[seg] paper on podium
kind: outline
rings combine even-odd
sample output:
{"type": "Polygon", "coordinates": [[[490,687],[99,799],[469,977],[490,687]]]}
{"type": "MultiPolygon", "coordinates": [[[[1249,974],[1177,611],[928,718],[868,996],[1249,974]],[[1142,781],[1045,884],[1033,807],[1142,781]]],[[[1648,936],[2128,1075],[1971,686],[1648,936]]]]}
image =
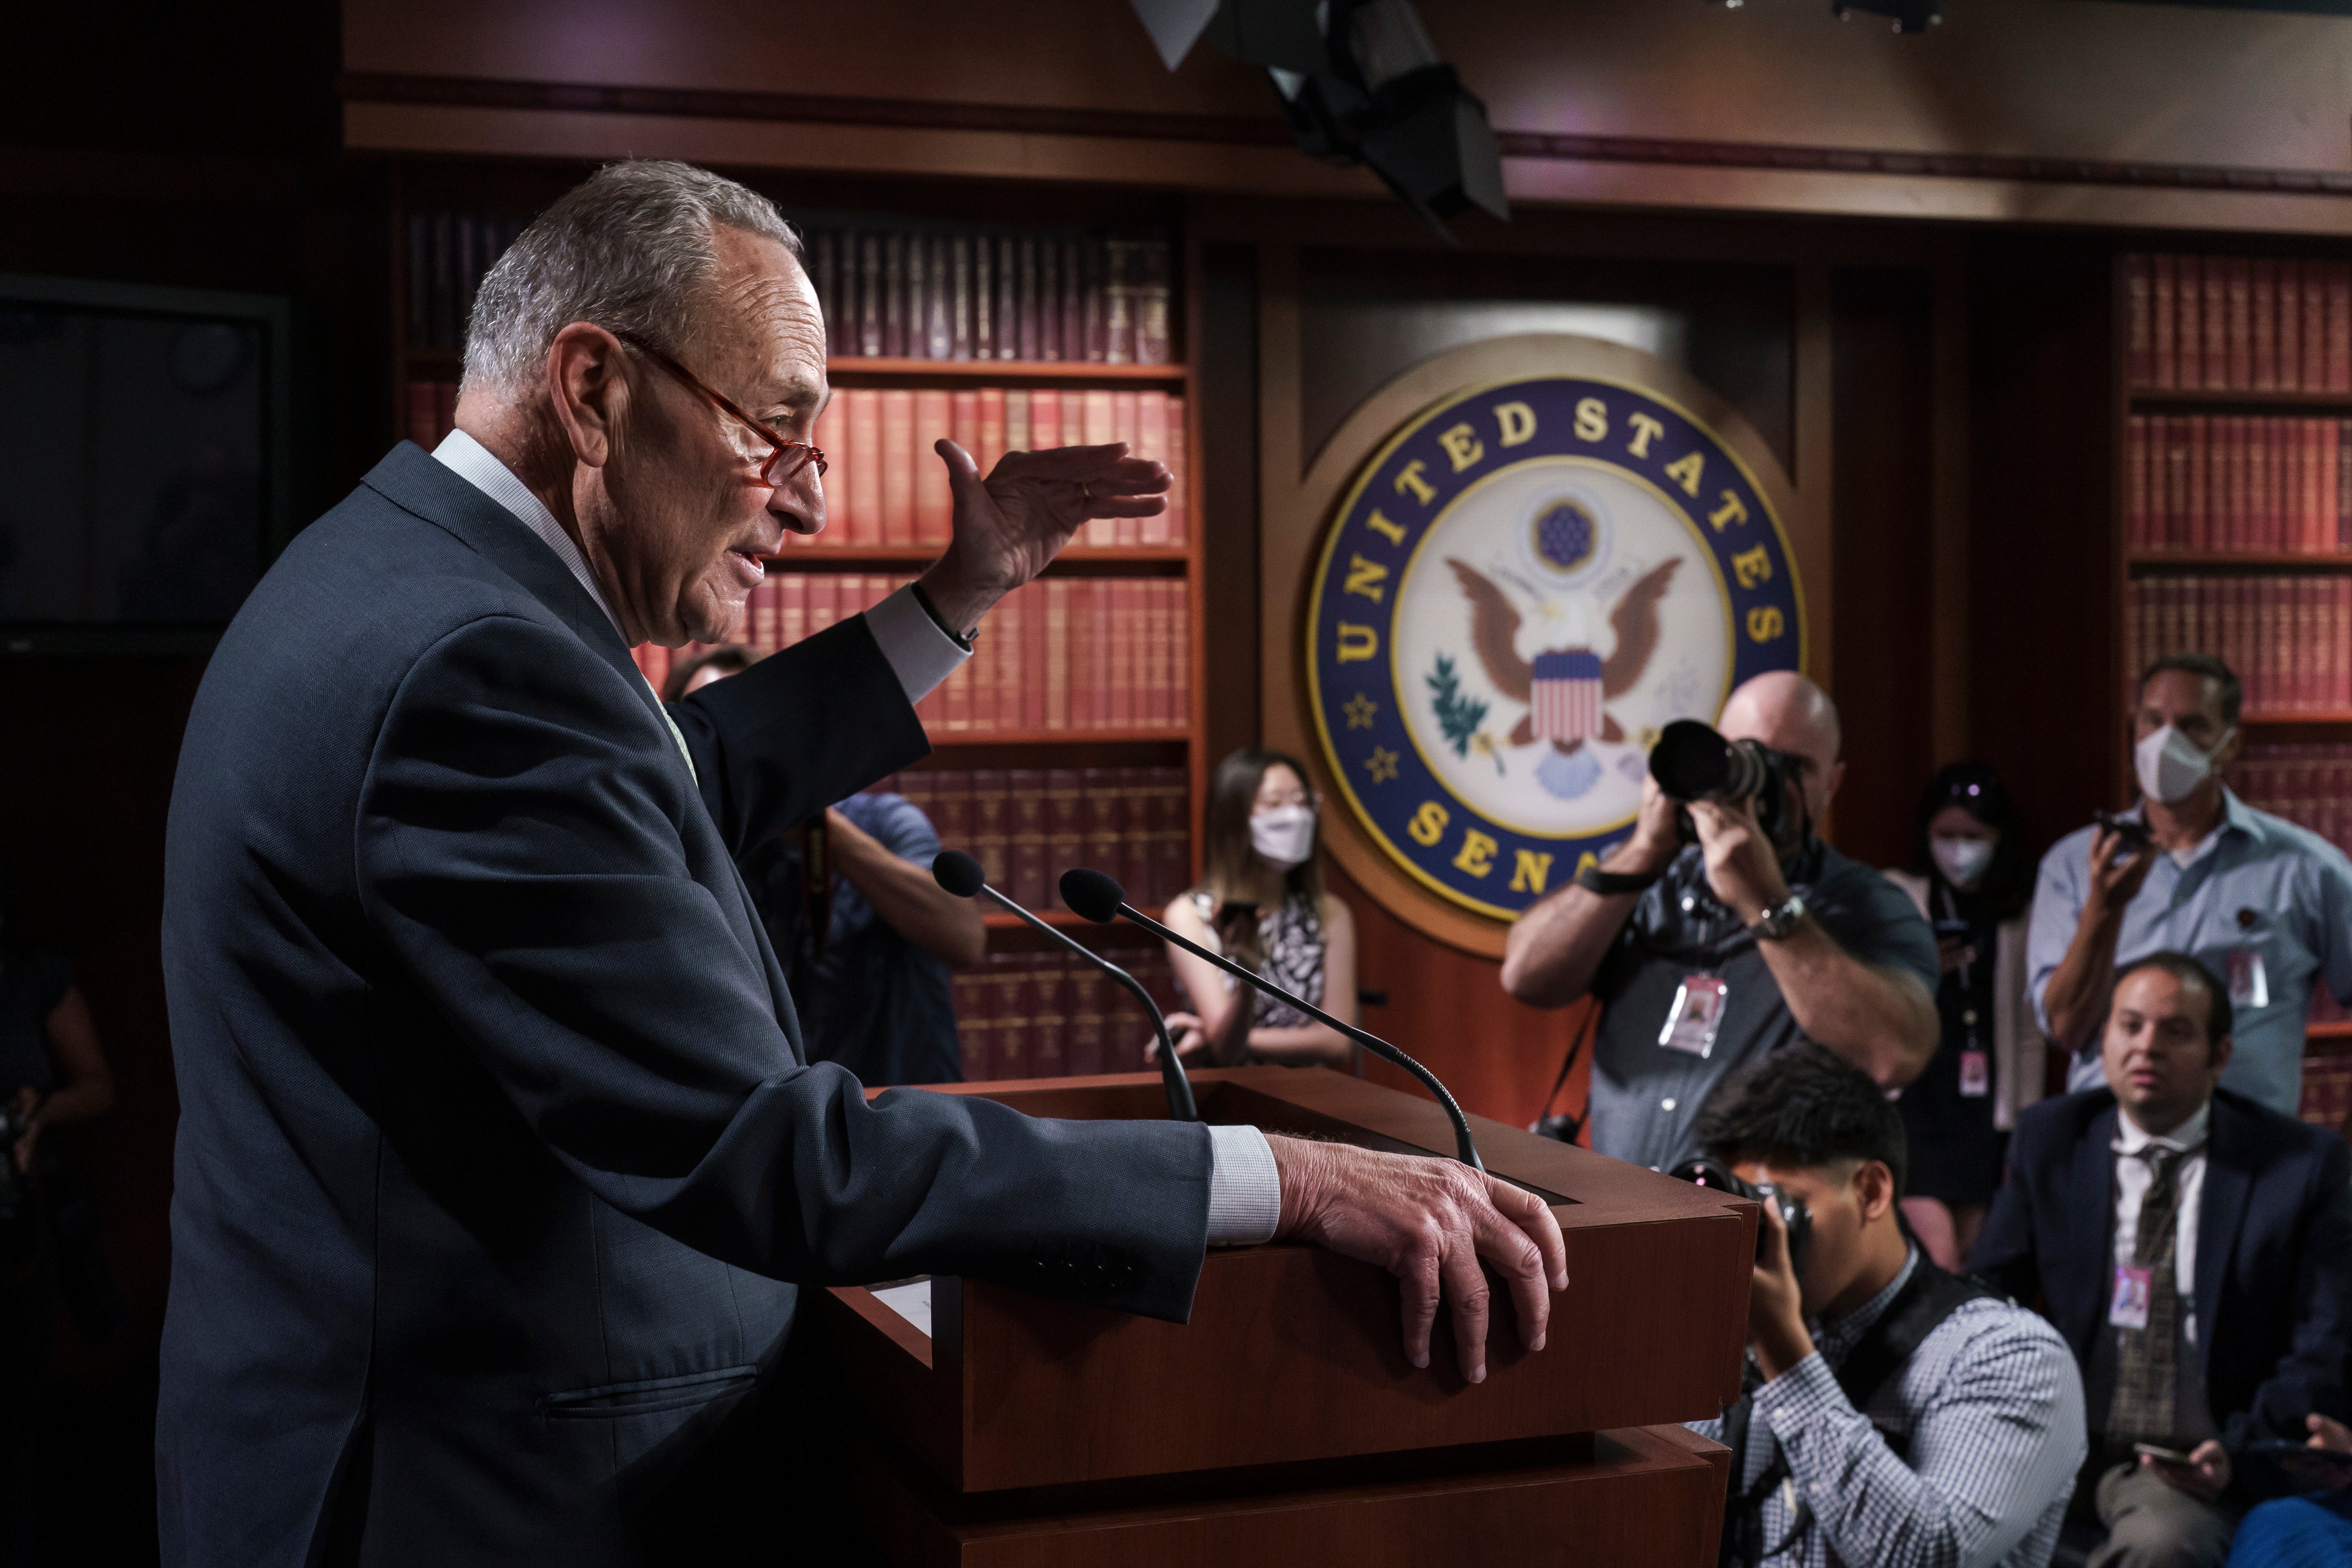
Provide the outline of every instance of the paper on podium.
{"type": "Polygon", "coordinates": [[[931,1283],[928,1279],[906,1284],[873,1289],[872,1296],[910,1323],[928,1339],[932,1337],[932,1311],[931,1283]]]}

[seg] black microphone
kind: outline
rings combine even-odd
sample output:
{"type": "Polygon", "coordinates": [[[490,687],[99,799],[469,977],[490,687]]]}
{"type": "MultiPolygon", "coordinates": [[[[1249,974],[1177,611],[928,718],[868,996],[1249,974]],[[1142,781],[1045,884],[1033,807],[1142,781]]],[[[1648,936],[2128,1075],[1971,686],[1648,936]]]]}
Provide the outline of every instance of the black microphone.
{"type": "Polygon", "coordinates": [[[982,894],[1109,976],[1141,1002],[1159,1036],[1161,1073],[1171,1121],[1201,1121],[1186,1071],[1179,1059],[1162,1014],[1145,988],[1131,974],[1084,946],[985,883],[983,869],[975,858],[960,851],[947,850],[937,855],[931,868],[936,883],[956,897],[970,898],[982,894]]]}
{"type": "Polygon", "coordinates": [[[1475,1169],[1485,1171],[1465,1116],[1453,1097],[1435,1076],[1394,1046],[1340,1020],[1244,966],[1194,942],[1125,903],[1122,885],[1100,871],[1076,868],[1064,873],[1058,885],[1064,900],[1073,911],[1096,923],[1108,923],[1119,915],[1297,1009],[1410,1073],[1432,1092],[1450,1118],[1456,1138],[1458,1160],[1475,1169]]]}

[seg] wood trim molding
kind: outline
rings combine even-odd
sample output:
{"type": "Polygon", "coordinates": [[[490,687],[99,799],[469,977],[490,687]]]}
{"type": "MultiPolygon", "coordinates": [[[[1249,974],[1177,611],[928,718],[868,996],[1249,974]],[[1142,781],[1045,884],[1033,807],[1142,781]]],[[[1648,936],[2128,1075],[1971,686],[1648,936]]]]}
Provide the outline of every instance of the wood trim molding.
{"type": "MultiPolygon", "coordinates": [[[[345,103],[538,110],[1189,142],[1224,146],[1284,147],[1292,142],[1287,125],[1273,116],[1220,116],[476,78],[345,72],[337,80],[345,103]]],[[[2011,184],[2122,187],[2147,191],[2326,196],[2352,195],[2352,172],[2230,166],[1589,135],[1497,129],[1501,155],[1511,160],[2004,183],[2011,184]]]]}

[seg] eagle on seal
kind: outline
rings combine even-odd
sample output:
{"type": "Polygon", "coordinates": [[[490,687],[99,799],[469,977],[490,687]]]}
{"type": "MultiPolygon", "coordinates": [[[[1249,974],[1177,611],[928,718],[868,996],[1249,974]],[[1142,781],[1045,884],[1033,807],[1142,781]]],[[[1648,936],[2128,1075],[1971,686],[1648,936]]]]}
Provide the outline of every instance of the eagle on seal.
{"type": "MultiPolygon", "coordinates": [[[[1533,711],[1540,662],[1549,663],[1566,655],[1591,661],[1591,650],[1584,648],[1546,650],[1534,662],[1520,657],[1515,643],[1523,617],[1496,584],[1458,558],[1446,560],[1471,605],[1474,648],[1491,683],[1502,697],[1532,706],[1510,732],[1509,744],[1527,745],[1538,738],[1533,711]]],[[[1659,605],[1681,561],[1675,557],[1649,571],[1631,585],[1611,612],[1610,622],[1618,640],[1609,658],[1597,661],[1601,702],[1623,693],[1635,686],[1656,650],[1660,634],[1659,605]]],[[[1610,742],[1622,742],[1624,733],[1615,718],[1600,713],[1599,739],[1610,742]]],[[[1584,744],[1582,739],[1563,740],[1554,733],[1551,745],[1560,753],[1573,753],[1584,744]]]]}

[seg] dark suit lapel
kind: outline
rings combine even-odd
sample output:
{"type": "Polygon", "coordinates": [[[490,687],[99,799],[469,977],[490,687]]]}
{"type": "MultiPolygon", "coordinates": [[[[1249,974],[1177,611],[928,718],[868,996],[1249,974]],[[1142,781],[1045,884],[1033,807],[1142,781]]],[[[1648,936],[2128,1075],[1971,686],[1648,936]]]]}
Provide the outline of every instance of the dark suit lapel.
{"type": "Polygon", "coordinates": [[[553,551],[505,507],[414,444],[402,442],[362,482],[395,504],[452,534],[497,566],[559,617],[588,646],[617,671],[659,721],[662,710],[611,620],[553,551]]]}
{"type": "Polygon", "coordinates": [[[2114,1247],[2115,1202],[2113,1142],[2116,1132],[2118,1110],[2111,1104],[2093,1118],[2074,1147],[2064,1191],[2072,1212],[2069,1230],[2098,1245],[2072,1247],[2066,1262],[2073,1286],[2062,1299],[2076,1303],[2076,1321],[2060,1325],[2071,1343],[2086,1352],[2106,1311],[2114,1247]]]}
{"type": "Polygon", "coordinates": [[[2200,1356],[2210,1363],[2210,1349],[2216,1340],[2222,1283],[2251,1194],[2254,1169],[2259,1159],[2256,1130],[2248,1126],[2233,1108],[2217,1096],[2213,1101],[2208,1132],[2207,1155],[2199,1211],[2195,1295],[2200,1356]]]}

